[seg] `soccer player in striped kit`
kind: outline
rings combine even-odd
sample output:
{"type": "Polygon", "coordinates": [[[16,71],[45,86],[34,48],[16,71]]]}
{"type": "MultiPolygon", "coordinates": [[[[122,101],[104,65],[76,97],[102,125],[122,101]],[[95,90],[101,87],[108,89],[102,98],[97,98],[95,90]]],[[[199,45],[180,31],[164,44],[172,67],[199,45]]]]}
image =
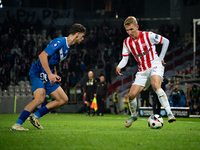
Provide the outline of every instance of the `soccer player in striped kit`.
{"type": "Polygon", "coordinates": [[[171,111],[167,96],[161,87],[162,79],[163,81],[164,67],[165,63],[164,61],[164,57],[166,53],[167,49],[169,45],[169,40],[162,36],[151,32],[139,31],[138,29],[139,27],[136,18],[130,15],[124,22],[125,29],[129,36],[123,41],[122,59],[118,65],[116,69],[116,74],[121,76],[124,75],[120,73],[122,68],[125,67],[128,61],[130,53],[132,54],[138,63],[139,71],[137,72],[135,80],[132,85],[129,92],[128,97],[129,108],[131,112],[131,115],[125,123],[125,127],[130,127],[133,122],[137,120],[137,112],[136,114],[137,102],[136,97],[141,91],[147,89],[151,84],[158,97],[160,102],[165,109],[167,113],[168,117],[168,122],[170,123],[176,121],[174,116],[171,111]],[[162,44],[162,47],[160,55],[157,54],[155,44],[162,44]]]}

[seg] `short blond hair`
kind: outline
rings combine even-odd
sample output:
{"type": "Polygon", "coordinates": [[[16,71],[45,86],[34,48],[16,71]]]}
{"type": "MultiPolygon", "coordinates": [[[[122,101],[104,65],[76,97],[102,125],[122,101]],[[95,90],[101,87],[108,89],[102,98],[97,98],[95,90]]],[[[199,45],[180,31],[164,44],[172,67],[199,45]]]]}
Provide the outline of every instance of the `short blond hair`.
{"type": "Polygon", "coordinates": [[[132,16],[129,16],[124,22],[124,26],[132,24],[137,25],[138,25],[136,18],[132,16]]]}

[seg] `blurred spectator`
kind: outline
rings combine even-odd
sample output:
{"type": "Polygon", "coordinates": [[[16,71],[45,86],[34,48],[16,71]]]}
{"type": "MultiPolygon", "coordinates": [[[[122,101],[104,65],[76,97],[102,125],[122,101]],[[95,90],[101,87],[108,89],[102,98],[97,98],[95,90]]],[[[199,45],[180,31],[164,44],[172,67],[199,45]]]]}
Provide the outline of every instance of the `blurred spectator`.
{"type": "Polygon", "coordinates": [[[104,99],[108,89],[107,86],[106,81],[105,83],[105,78],[102,74],[100,77],[100,82],[97,82],[96,93],[97,104],[98,106],[97,115],[102,116],[104,115],[104,99]]]}
{"type": "Polygon", "coordinates": [[[170,105],[170,107],[184,107],[185,105],[185,95],[182,95],[181,92],[176,89],[174,89],[171,94],[169,101],[170,105]]]}
{"type": "Polygon", "coordinates": [[[119,112],[119,103],[118,90],[116,89],[113,95],[113,100],[114,110],[115,114],[118,114],[119,112]]]}
{"type": "Polygon", "coordinates": [[[4,74],[5,75],[1,76],[0,80],[2,87],[1,85],[2,90],[1,88],[2,92],[4,90],[8,90],[8,86],[10,82],[7,76],[4,74]]]}
{"type": "Polygon", "coordinates": [[[37,17],[35,24],[35,28],[36,34],[41,34],[42,26],[42,21],[38,18],[37,17]]]}
{"type": "Polygon", "coordinates": [[[66,37],[68,35],[68,31],[66,23],[63,27],[62,32],[62,36],[66,37]]]}
{"type": "Polygon", "coordinates": [[[33,35],[32,37],[31,35],[30,40],[27,41],[27,43],[32,49],[35,45],[35,42],[33,38],[33,35]]]}
{"type": "Polygon", "coordinates": [[[194,103],[193,107],[192,107],[190,112],[192,116],[193,115],[199,115],[200,113],[200,108],[198,104],[196,103],[194,103]]]}
{"type": "Polygon", "coordinates": [[[81,48],[78,52],[77,57],[77,61],[80,62],[83,60],[83,55],[84,53],[81,48]]]}
{"type": "Polygon", "coordinates": [[[13,46],[11,50],[11,54],[13,55],[13,59],[17,53],[18,56],[19,55],[18,51],[16,47],[17,46],[13,46]]]}
{"type": "Polygon", "coordinates": [[[192,68],[191,63],[188,63],[187,68],[186,68],[188,72],[190,72],[192,68]]]}
{"type": "Polygon", "coordinates": [[[128,101],[127,94],[124,94],[123,101],[124,115],[127,115],[128,113],[128,101]]]}
{"type": "Polygon", "coordinates": [[[82,70],[80,66],[78,61],[77,61],[75,66],[74,71],[79,79],[80,75],[81,77],[82,71],[82,70]]]}
{"type": "Polygon", "coordinates": [[[21,64],[20,75],[19,75],[20,77],[20,81],[25,81],[25,77],[27,77],[27,73],[29,69],[27,67],[27,63],[26,65],[25,60],[23,60],[21,64]]]}
{"type": "Polygon", "coordinates": [[[67,77],[68,75],[69,69],[69,65],[67,59],[65,59],[61,64],[61,69],[64,75],[65,74],[67,77]]]}
{"type": "Polygon", "coordinates": [[[74,72],[73,71],[69,77],[70,85],[70,87],[74,87],[77,81],[78,77],[76,73],[74,72]]]}
{"type": "Polygon", "coordinates": [[[14,81],[15,85],[19,85],[18,84],[20,77],[20,69],[18,65],[18,64],[13,65],[15,66],[14,75],[14,81]]]}
{"type": "Polygon", "coordinates": [[[60,82],[60,85],[63,89],[68,96],[69,94],[69,88],[71,87],[69,87],[67,82],[60,82]]]}
{"type": "Polygon", "coordinates": [[[30,34],[34,34],[35,28],[34,20],[32,19],[31,19],[29,27],[29,32],[30,34]]]}
{"type": "MultiPolygon", "coordinates": [[[[23,24],[22,23],[23,29],[27,30],[28,28],[29,30],[30,24],[30,23],[27,18],[25,18],[23,24]]],[[[27,34],[27,33],[26,32],[26,34],[27,34]]]]}
{"type": "Polygon", "coordinates": [[[147,89],[142,91],[141,92],[141,107],[150,107],[149,98],[149,90],[147,89]]]}
{"type": "Polygon", "coordinates": [[[56,33],[56,29],[55,22],[52,20],[54,19],[52,19],[47,29],[47,36],[50,36],[51,40],[52,39],[56,38],[55,31],[56,33]]]}
{"type": "Polygon", "coordinates": [[[83,61],[80,62],[81,71],[82,69],[81,76],[82,76],[85,70],[85,65],[83,61]]]}
{"type": "Polygon", "coordinates": [[[37,55],[36,53],[37,57],[38,59],[38,57],[43,50],[41,46],[40,45],[37,49],[37,55]]]}
{"type": "Polygon", "coordinates": [[[61,78],[61,82],[63,87],[65,84],[66,82],[67,84],[67,75],[64,73],[60,73],[60,71],[58,74],[61,78]]]}
{"type": "Polygon", "coordinates": [[[166,89],[165,92],[168,98],[169,100],[170,98],[170,96],[173,90],[172,85],[173,84],[169,83],[166,85],[166,89]]]}
{"type": "Polygon", "coordinates": [[[4,64],[2,69],[1,72],[1,77],[3,77],[5,75],[9,81],[10,83],[10,68],[8,62],[4,64]]]}
{"type": "Polygon", "coordinates": [[[76,92],[77,96],[76,95],[77,101],[83,101],[83,86],[79,83],[76,88],[76,92]]]}
{"type": "Polygon", "coordinates": [[[4,66],[2,65],[6,63],[6,55],[4,51],[0,51],[0,67],[4,66]]]}
{"type": "Polygon", "coordinates": [[[89,70],[91,61],[91,57],[88,53],[87,50],[84,56],[85,72],[86,71],[87,72],[89,70]]]}
{"type": "Polygon", "coordinates": [[[182,89],[180,89],[180,87],[179,83],[176,83],[174,88],[170,96],[169,103],[171,108],[172,107],[184,107],[186,104],[186,100],[185,95],[182,89]]]}
{"type": "Polygon", "coordinates": [[[111,65],[109,60],[107,60],[106,63],[105,69],[106,79],[106,83],[112,84],[111,83],[111,75],[112,69],[112,65],[111,65]]]}
{"type": "Polygon", "coordinates": [[[189,104],[191,111],[193,108],[194,104],[198,104],[196,105],[200,106],[199,97],[200,99],[200,89],[194,84],[191,89],[190,92],[190,99],[188,101],[188,106],[189,104]]]}

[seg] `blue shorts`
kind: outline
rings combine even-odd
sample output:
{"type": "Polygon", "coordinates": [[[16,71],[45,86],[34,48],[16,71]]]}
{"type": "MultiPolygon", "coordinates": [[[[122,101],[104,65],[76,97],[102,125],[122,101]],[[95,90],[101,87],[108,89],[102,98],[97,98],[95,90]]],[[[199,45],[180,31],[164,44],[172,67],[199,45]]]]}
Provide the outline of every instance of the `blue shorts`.
{"type": "Polygon", "coordinates": [[[60,85],[56,83],[52,84],[54,85],[50,84],[50,82],[48,79],[47,81],[41,80],[40,74],[38,73],[34,74],[29,74],[30,79],[32,87],[32,91],[33,93],[36,89],[41,88],[47,89],[46,90],[46,95],[50,94],[51,93],[57,89],[60,85]]]}

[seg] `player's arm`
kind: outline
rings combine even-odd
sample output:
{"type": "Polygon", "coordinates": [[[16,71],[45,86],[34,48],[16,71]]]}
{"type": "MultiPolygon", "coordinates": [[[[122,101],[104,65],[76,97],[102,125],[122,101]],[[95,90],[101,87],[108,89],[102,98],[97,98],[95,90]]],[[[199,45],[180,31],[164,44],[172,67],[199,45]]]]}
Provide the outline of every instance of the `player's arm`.
{"type": "Polygon", "coordinates": [[[54,73],[56,76],[56,82],[61,82],[61,77],[57,75],[57,70],[55,65],[54,68],[54,73]]]}
{"type": "Polygon", "coordinates": [[[124,74],[120,73],[122,68],[124,68],[126,65],[128,61],[129,57],[130,56],[123,56],[122,59],[116,68],[116,74],[121,76],[124,74]]]}
{"type": "Polygon", "coordinates": [[[57,75],[53,74],[50,69],[48,62],[48,57],[53,55],[55,52],[56,51],[61,48],[63,44],[62,43],[62,39],[59,40],[55,39],[54,40],[49,43],[49,44],[39,56],[39,57],[41,64],[48,76],[50,83],[53,84],[58,81],[57,77],[58,79],[57,75]]]}
{"type": "Polygon", "coordinates": [[[164,62],[164,58],[168,48],[169,44],[169,40],[167,38],[163,37],[162,38],[162,42],[161,40],[162,47],[161,51],[160,56],[159,56],[162,62],[163,66],[167,63],[164,62]]]}
{"type": "Polygon", "coordinates": [[[161,52],[159,56],[159,57],[162,62],[163,66],[167,63],[164,62],[164,58],[168,48],[169,44],[169,40],[166,38],[160,35],[150,32],[149,34],[149,38],[152,44],[162,44],[162,47],[161,52]]]}
{"type": "Polygon", "coordinates": [[[124,75],[120,73],[122,68],[124,68],[125,67],[127,63],[129,58],[129,55],[130,51],[129,53],[127,46],[126,48],[125,41],[123,44],[122,57],[123,55],[122,59],[116,68],[116,74],[121,76],[124,75]]]}
{"type": "Polygon", "coordinates": [[[44,51],[43,50],[39,56],[40,61],[42,66],[47,74],[51,84],[54,84],[56,81],[56,75],[53,74],[50,69],[48,62],[48,55],[49,57],[48,53],[47,53],[44,51]]]}

